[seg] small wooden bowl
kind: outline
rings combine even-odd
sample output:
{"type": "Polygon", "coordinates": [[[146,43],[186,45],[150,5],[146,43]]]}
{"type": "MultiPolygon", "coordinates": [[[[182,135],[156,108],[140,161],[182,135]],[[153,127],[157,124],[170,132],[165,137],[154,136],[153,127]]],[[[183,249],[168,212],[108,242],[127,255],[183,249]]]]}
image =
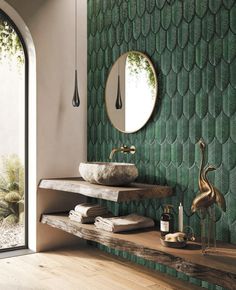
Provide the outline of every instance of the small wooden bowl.
{"type": "Polygon", "coordinates": [[[187,241],[179,242],[177,242],[165,241],[164,238],[161,237],[160,240],[162,245],[166,247],[175,248],[183,248],[187,245],[187,241]]]}

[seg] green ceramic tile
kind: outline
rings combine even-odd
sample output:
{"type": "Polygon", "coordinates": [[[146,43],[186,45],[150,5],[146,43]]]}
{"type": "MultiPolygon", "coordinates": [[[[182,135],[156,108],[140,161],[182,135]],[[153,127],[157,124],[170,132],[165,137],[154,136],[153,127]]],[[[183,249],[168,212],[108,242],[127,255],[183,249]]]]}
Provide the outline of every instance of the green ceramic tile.
{"type": "Polygon", "coordinates": [[[202,127],[201,120],[196,114],[190,119],[189,124],[189,137],[192,143],[194,143],[199,140],[202,136],[202,127]]]}
{"type": "Polygon", "coordinates": [[[152,13],[154,12],[155,4],[155,0],[150,0],[146,2],[146,8],[147,12],[151,14],[152,13]]]}
{"type": "Polygon", "coordinates": [[[234,73],[236,70],[236,57],[230,65],[230,73],[229,71],[230,75],[230,82],[233,87],[236,88],[236,80],[235,73],[234,73]]]}
{"type": "Polygon", "coordinates": [[[107,27],[111,25],[112,21],[112,16],[111,11],[109,8],[106,12],[106,17],[104,18],[105,22],[105,26],[107,27]]]}
{"type": "MultiPolygon", "coordinates": [[[[236,243],[236,216],[230,205],[235,205],[236,179],[236,162],[235,158],[236,130],[236,80],[235,76],[236,66],[236,4],[235,0],[155,0],[144,1],[140,0],[88,0],[88,149],[88,161],[96,160],[107,161],[107,157],[112,148],[125,144],[136,146],[137,152],[133,155],[116,154],[115,161],[136,163],[140,173],[138,181],[173,185],[176,196],[161,200],[155,200],[139,203],[121,204],[117,206],[113,203],[107,205],[115,214],[139,211],[158,220],[162,212],[161,205],[170,201],[176,208],[180,199],[184,198],[185,212],[184,221],[193,226],[195,231],[199,234],[199,219],[196,214],[192,215],[190,211],[192,199],[198,191],[198,177],[200,154],[198,140],[203,137],[207,145],[206,163],[218,166],[216,172],[209,174],[210,180],[224,193],[229,210],[223,213],[217,208],[217,238],[236,243]],[[122,53],[129,50],[140,50],[149,56],[157,70],[159,86],[159,99],[152,118],[141,131],[131,134],[123,134],[112,127],[105,112],[104,99],[106,78],[113,63],[122,53]]],[[[105,247],[101,249],[126,257],[137,263],[137,257],[120,251],[115,251],[105,247]]],[[[169,268],[155,263],[155,269],[175,275],[169,268]]],[[[178,277],[189,280],[187,276],[178,273],[178,277]]],[[[149,266],[146,260],[139,260],[139,262],[149,266]]],[[[191,280],[199,285],[199,280],[191,280]]],[[[214,287],[208,283],[204,286],[214,287]]]]}
{"type": "Polygon", "coordinates": [[[164,50],[166,46],[166,34],[165,30],[161,27],[156,37],[156,46],[157,52],[161,54],[164,50]]]}
{"type": "Polygon", "coordinates": [[[180,71],[182,67],[183,57],[183,53],[182,49],[178,46],[176,46],[176,47],[172,54],[172,58],[171,62],[172,64],[172,68],[175,73],[179,73],[179,71],[180,71]]]}
{"type": "Polygon", "coordinates": [[[182,164],[183,156],[183,145],[176,141],[177,142],[172,143],[171,146],[171,159],[173,164],[177,167],[181,165],[182,164]]]}
{"type": "Polygon", "coordinates": [[[175,119],[176,120],[180,119],[181,116],[183,112],[183,98],[178,92],[173,96],[172,101],[171,107],[172,115],[175,119]]]}
{"type": "Polygon", "coordinates": [[[137,10],[136,11],[137,7],[136,8],[137,4],[137,1],[135,0],[131,0],[128,2],[130,2],[128,6],[128,15],[130,20],[133,20],[135,18],[137,10]]]}
{"type": "Polygon", "coordinates": [[[208,0],[198,0],[197,2],[196,0],[195,7],[195,11],[198,16],[202,18],[206,13],[208,8],[208,0]]]}
{"type": "Polygon", "coordinates": [[[229,171],[233,169],[236,165],[236,153],[235,155],[236,149],[236,143],[233,142],[231,138],[230,138],[223,144],[222,149],[222,159],[224,167],[229,171]]]}
{"type": "Polygon", "coordinates": [[[188,141],[183,144],[183,153],[184,151],[183,161],[185,164],[187,168],[191,168],[194,164],[195,160],[194,149],[195,151],[195,146],[194,144],[189,141],[191,140],[186,140],[188,141]]]}
{"type": "Polygon", "coordinates": [[[223,40],[223,56],[225,60],[229,63],[236,57],[236,49],[235,51],[236,43],[236,35],[231,32],[231,30],[229,30],[226,36],[223,40]]]}
{"type": "Polygon", "coordinates": [[[166,88],[167,88],[166,90],[168,94],[170,97],[174,96],[177,89],[177,75],[172,69],[168,74],[166,80],[166,88]]]}
{"type": "Polygon", "coordinates": [[[175,26],[178,27],[181,21],[182,21],[183,13],[183,2],[181,1],[173,1],[172,10],[172,21],[175,26]]]}
{"type": "Polygon", "coordinates": [[[208,62],[204,68],[203,67],[202,74],[202,88],[205,92],[209,93],[212,89],[215,84],[215,67],[211,64],[208,62]]]}
{"type": "Polygon", "coordinates": [[[216,66],[215,71],[215,76],[216,86],[221,90],[222,90],[226,89],[229,83],[230,77],[230,68],[228,64],[224,60],[220,60],[222,61],[216,66]]]}
{"type": "Polygon", "coordinates": [[[126,1],[122,1],[120,12],[120,21],[122,25],[125,23],[128,17],[128,5],[126,1]]]}
{"type": "Polygon", "coordinates": [[[200,30],[201,24],[201,19],[195,15],[193,19],[189,25],[189,41],[196,46],[200,40],[201,38],[201,28],[200,30]]]}
{"type": "Polygon", "coordinates": [[[236,198],[233,193],[228,193],[230,194],[227,194],[226,198],[226,202],[227,210],[228,214],[229,224],[233,224],[236,220],[236,210],[235,212],[236,204],[236,198]]]}
{"type": "Polygon", "coordinates": [[[177,28],[175,26],[171,26],[169,30],[167,32],[167,48],[171,51],[173,51],[177,44],[177,28]]]}
{"type": "Polygon", "coordinates": [[[222,166],[218,167],[214,174],[215,175],[214,182],[215,186],[225,195],[229,190],[229,182],[230,178],[229,177],[228,172],[224,165],[220,165],[222,166]]]}
{"type": "Polygon", "coordinates": [[[185,68],[183,67],[179,74],[178,73],[178,77],[177,84],[178,92],[183,96],[187,93],[189,85],[189,74],[185,68]]]}
{"type": "Polygon", "coordinates": [[[217,138],[213,138],[215,139],[210,143],[208,145],[208,160],[209,164],[212,164],[218,167],[219,166],[221,165],[222,161],[222,145],[218,140],[217,138]],[[217,155],[216,153],[217,151],[217,155]]]}
{"type": "Polygon", "coordinates": [[[189,1],[184,1],[183,8],[183,15],[184,19],[188,22],[191,22],[192,18],[193,20],[195,10],[194,7],[195,9],[195,4],[194,2],[196,1],[192,0],[187,0],[189,1]]]}
{"type": "Polygon", "coordinates": [[[171,144],[176,140],[177,136],[177,124],[175,118],[171,117],[170,117],[166,124],[166,130],[167,140],[169,144],[171,144]]]}
{"type": "Polygon", "coordinates": [[[170,73],[171,67],[171,52],[166,48],[164,52],[163,50],[161,61],[161,68],[162,72],[164,75],[168,75],[169,71],[170,73]]]}
{"type": "Polygon", "coordinates": [[[193,94],[197,94],[201,88],[201,72],[200,68],[196,65],[195,65],[190,73],[189,80],[189,87],[190,89],[193,94]]]}
{"type": "Polygon", "coordinates": [[[195,112],[195,96],[191,91],[187,91],[189,92],[183,97],[183,112],[185,117],[189,120],[192,118],[195,112]]]}
{"type": "Polygon", "coordinates": [[[221,6],[222,2],[221,0],[209,0],[209,7],[212,13],[215,14],[219,11],[220,7],[222,10],[221,6]]]}
{"type": "MultiPolygon", "coordinates": [[[[169,27],[171,23],[171,6],[166,3],[165,4],[165,10],[164,8],[161,12],[161,25],[164,30],[167,30],[169,27]]],[[[144,1],[139,1],[142,2],[144,1]]]]}
{"type": "Polygon", "coordinates": [[[147,37],[147,35],[148,35],[150,31],[151,21],[151,17],[149,13],[147,12],[145,12],[142,17],[141,20],[141,29],[143,36],[147,37]]]}
{"type": "MultiPolygon", "coordinates": [[[[204,118],[202,121],[202,136],[206,143],[208,144],[212,142],[215,136],[215,122],[216,122],[214,118],[208,113],[204,118]]],[[[220,130],[218,129],[217,129],[218,131],[220,130]]]]}
{"type": "Polygon", "coordinates": [[[233,0],[223,0],[224,6],[229,9],[231,9],[231,8],[235,3],[235,1],[233,0]]]}
{"type": "Polygon", "coordinates": [[[133,36],[135,40],[136,38],[136,41],[139,37],[141,33],[141,19],[139,18],[135,18],[135,19],[132,24],[133,24],[133,36]]]}
{"type": "MultiPolygon", "coordinates": [[[[160,10],[154,9],[153,13],[152,11],[151,24],[151,29],[155,34],[159,31],[160,27],[160,10]]],[[[148,2],[150,2],[149,0],[148,2]]]]}
{"type": "Polygon", "coordinates": [[[199,117],[199,118],[203,119],[206,115],[208,111],[208,95],[205,91],[201,89],[197,94],[196,97],[196,112],[199,117]]]}
{"type": "Polygon", "coordinates": [[[210,10],[208,10],[205,16],[202,20],[202,36],[204,40],[209,41],[210,41],[214,34],[215,30],[215,18],[213,14],[212,14],[210,10]]]}
{"type": "MultiPolygon", "coordinates": [[[[119,23],[119,6],[117,5],[115,5],[112,10],[112,23],[115,28],[119,23]]],[[[96,2],[98,2],[97,0],[96,2]]]]}
{"type": "Polygon", "coordinates": [[[145,2],[143,1],[137,1],[137,13],[139,17],[142,17],[145,12],[145,2]]]}
{"type": "Polygon", "coordinates": [[[223,52],[223,43],[222,39],[217,36],[216,36],[212,38],[208,45],[208,56],[209,60],[212,65],[216,65],[222,60],[223,52]]]}
{"type": "Polygon", "coordinates": [[[156,47],[155,46],[156,44],[155,35],[152,31],[150,32],[149,33],[146,38],[145,43],[145,44],[146,49],[149,53],[151,57],[155,52],[156,47]]]}
{"type": "Polygon", "coordinates": [[[127,19],[126,18],[126,22],[124,24],[124,38],[125,42],[129,42],[131,40],[132,36],[132,24],[131,20],[127,19]]]}
{"type": "Polygon", "coordinates": [[[193,45],[189,42],[185,48],[184,50],[183,57],[183,64],[186,70],[189,72],[192,70],[195,62],[195,57],[194,59],[195,54],[195,50],[193,45]]]}
{"type": "Polygon", "coordinates": [[[216,136],[218,139],[222,144],[226,142],[229,136],[230,129],[229,124],[229,118],[222,112],[216,119],[216,136]]]}
{"type": "MultiPolygon", "coordinates": [[[[229,22],[230,10],[227,9],[223,6],[225,5],[221,5],[220,10],[219,9],[216,15],[216,22],[215,20],[216,26],[216,32],[220,37],[224,37],[227,32],[229,29],[229,22]]],[[[220,4],[223,2],[220,0],[214,1],[216,3],[218,2],[220,4]]]]}
{"type": "Polygon", "coordinates": [[[208,42],[203,39],[202,39],[196,44],[195,49],[195,57],[196,65],[201,69],[205,66],[208,60],[208,42]]]}
{"type": "Polygon", "coordinates": [[[236,192],[236,177],[235,179],[236,173],[236,166],[235,168],[231,170],[229,175],[230,179],[230,190],[233,194],[234,193],[236,192]]]}
{"type": "Polygon", "coordinates": [[[182,19],[181,26],[178,27],[178,38],[177,38],[179,46],[183,49],[186,45],[188,41],[189,34],[188,27],[188,23],[183,20],[182,19]]]}
{"type": "Polygon", "coordinates": [[[216,87],[215,86],[209,94],[208,97],[209,111],[213,117],[217,117],[222,111],[223,101],[222,95],[222,91],[220,90],[216,87]]]}

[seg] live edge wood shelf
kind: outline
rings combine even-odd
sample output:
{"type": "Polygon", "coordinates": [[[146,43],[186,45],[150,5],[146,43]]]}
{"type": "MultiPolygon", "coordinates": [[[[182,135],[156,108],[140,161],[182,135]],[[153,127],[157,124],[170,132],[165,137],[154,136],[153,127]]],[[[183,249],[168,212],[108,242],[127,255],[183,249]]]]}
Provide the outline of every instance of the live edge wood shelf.
{"type": "Polygon", "coordinates": [[[66,178],[62,179],[42,179],[39,184],[39,188],[56,190],[69,192],[81,194],[86,196],[91,197],[108,200],[116,202],[122,202],[127,201],[144,199],[151,198],[161,198],[169,196],[173,194],[171,187],[167,186],[155,185],[135,183],[131,183],[129,186],[123,187],[104,186],[102,185],[91,184],[85,181],[81,178],[66,178]]]}
{"type": "MultiPolygon", "coordinates": [[[[199,244],[194,242],[189,242],[186,248],[182,249],[176,249],[163,247],[160,243],[160,234],[155,228],[139,231],[135,231],[123,233],[112,233],[97,229],[94,225],[86,224],[82,224],[72,221],[68,217],[68,213],[64,214],[53,213],[51,214],[42,214],[40,222],[72,234],[86,240],[93,241],[112,248],[129,252],[135,255],[173,268],[190,276],[222,286],[228,289],[236,289],[236,245],[221,243],[217,243],[217,253],[205,256],[201,255],[201,248],[199,244]]],[[[130,187],[107,187],[96,185],[92,185],[79,179],[69,179],[52,179],[42,180],[39,185],[39,188],[64,191],[79,193],[87,196],[110,200],[118,202],[129,200],[164,197],[172,194],[171,188],[167,187],[159,187],[160,191],[154,190],[155,186],[150,186],[148,191],[146,185],[132,185],[132,191],[130,187]]]]}

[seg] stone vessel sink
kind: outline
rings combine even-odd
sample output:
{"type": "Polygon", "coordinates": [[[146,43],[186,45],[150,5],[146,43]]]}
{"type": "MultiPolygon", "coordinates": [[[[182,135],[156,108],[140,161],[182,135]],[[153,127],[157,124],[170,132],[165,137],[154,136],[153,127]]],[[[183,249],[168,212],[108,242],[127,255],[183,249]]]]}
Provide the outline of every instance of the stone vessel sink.
{"type": "Polygon", "coordinates": [[[138,169],[134,164],[128,163],[103,162],[87,162],[85,163],[80,163],[79,167],[79,171],[83,179],[91,183],[114,186],[124,185],[128,184],[132,182],[136,179],[138,175],[138,169]]]}

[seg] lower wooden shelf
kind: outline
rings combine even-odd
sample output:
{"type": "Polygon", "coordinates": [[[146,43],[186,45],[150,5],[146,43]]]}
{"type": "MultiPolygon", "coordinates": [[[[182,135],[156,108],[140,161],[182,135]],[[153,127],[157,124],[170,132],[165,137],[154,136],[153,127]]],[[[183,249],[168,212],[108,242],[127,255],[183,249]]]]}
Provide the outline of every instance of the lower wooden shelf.
{"type": "Polygon", "coordinates": [[[101,230],[90,224],[82,224],[72,221],[68,218],[68,214],[43,214],[41,218],[41,223],[46,224],[55,228],[60,229],[84,239],[97,242],[108,247],[129,252],[135,255],[173,268],[187,275],[197,278],[231,289],[236,289],[236,245],[219,243],[217,245],[217,252],[213,254],[205,256],[201,255],[201,248],[198,243],[190,242],[185,249],[176,249],[163,247],[160,243],[160,233],[154,229],[152,229],[122,233],[112,233],[101,230]]]}

